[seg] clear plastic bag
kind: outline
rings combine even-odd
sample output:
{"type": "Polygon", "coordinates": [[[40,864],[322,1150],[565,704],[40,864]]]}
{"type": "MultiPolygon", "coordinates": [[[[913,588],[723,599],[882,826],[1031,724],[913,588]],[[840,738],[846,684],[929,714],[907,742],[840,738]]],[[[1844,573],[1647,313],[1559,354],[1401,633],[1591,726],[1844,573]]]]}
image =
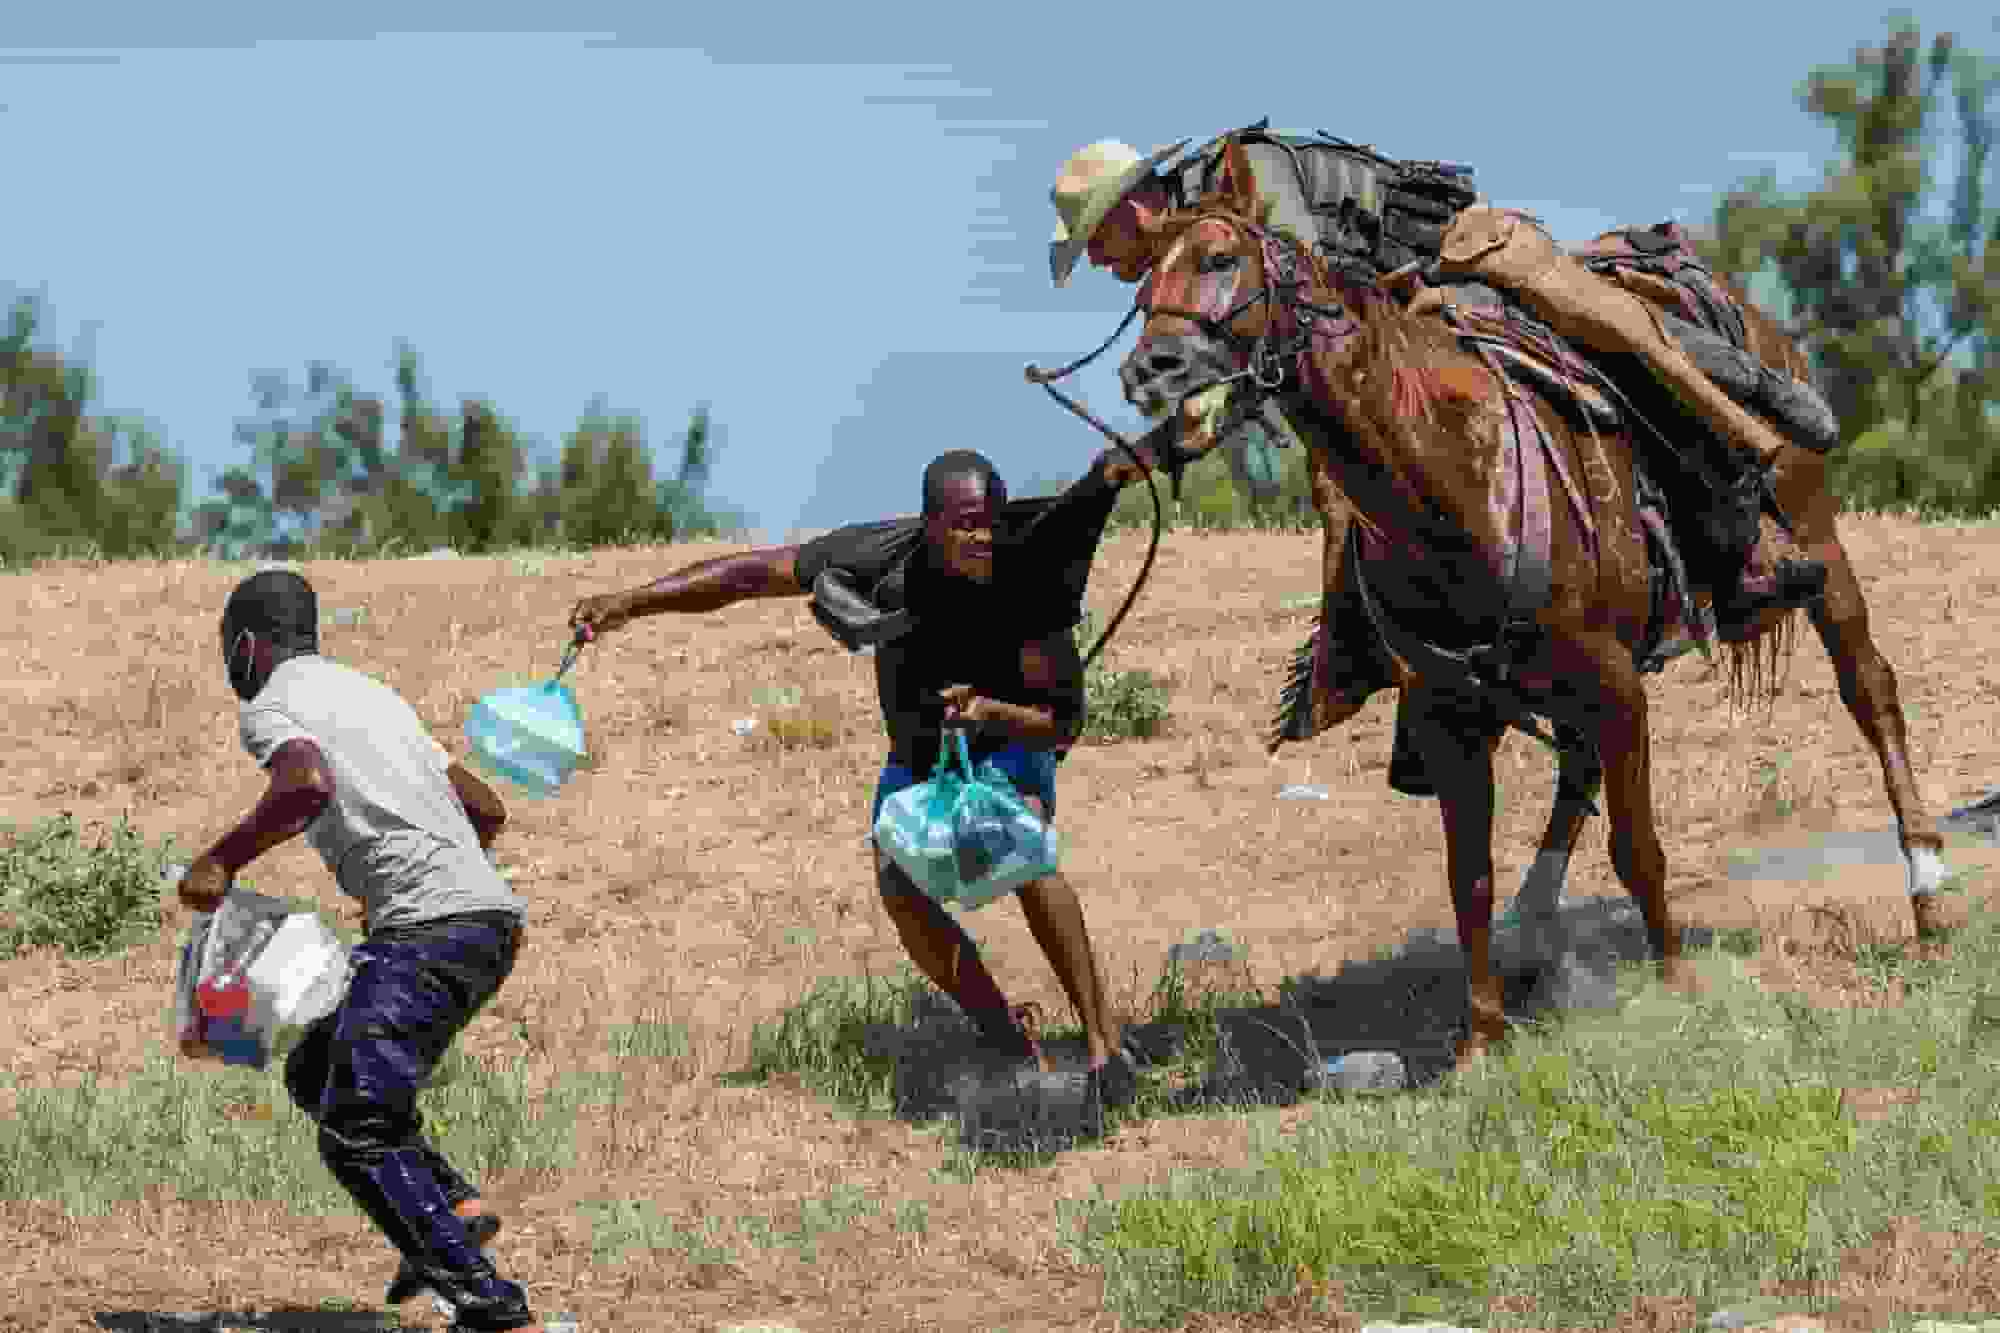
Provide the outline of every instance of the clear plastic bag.
{"type": "Polygon", "coordinates": [[[231,889],[215,913],[197,913],[182,948],[176,980],[172,1022],[174,1038],[183,1056],[263,1069],[281,1040],[335,1009],[344,995],[350,968],[347,948],[314,912],[296,912],[285,901],[245,890],[231,889]]]}
{"type": "Polygon", "coordinates": [[[929,897],[970,911],[1058,869],[1060,847],[1055,830],[1039,819],[997,767],[984,762],[975,771],[968,758],[963,733],[955,730],[946,734],[942,754],[930,779],[887,797],[875,828],[878,844],[929,897]]]}

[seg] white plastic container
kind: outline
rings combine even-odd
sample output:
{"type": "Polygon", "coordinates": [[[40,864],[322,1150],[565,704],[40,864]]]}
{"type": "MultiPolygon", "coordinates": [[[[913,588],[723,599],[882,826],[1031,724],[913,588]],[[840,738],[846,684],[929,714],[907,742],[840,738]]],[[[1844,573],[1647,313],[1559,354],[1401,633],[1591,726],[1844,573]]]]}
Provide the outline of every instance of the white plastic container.
{"type": "Polygon", "coordinates": [[[288,915],[245,973],[252,999],[251,1013],[265,1030],[309,1025],[338,1006],[348,980],[349,964],[346,947],[317,914],[307,912],[288,915]]]}

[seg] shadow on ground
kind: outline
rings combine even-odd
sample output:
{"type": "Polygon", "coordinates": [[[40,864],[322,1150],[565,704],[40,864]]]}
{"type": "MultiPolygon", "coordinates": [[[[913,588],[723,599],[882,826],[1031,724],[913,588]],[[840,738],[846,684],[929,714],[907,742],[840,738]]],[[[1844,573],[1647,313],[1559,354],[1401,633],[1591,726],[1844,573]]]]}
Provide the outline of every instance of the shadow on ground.
{"type": "MultiPolygon", "coordinates": [[[[1289,1104],[1327,1087],[1388,1091],[1425,1088],[1448,1074],[1466,1018],[1465,967],[1453,930],[1413,929],[1391,957],[1345,962],[1336,974],[1298,976],[1281,983],[1281,1004],[1215,1009],[1216,1041],[1207,1071],[1166,1099],[1172,1109],[1289,1104]],[[1372,1053],[1362,1061],[1338,1062],[1359,1053],[1372,1053]]],[[[1058,1148],[1102,1132],[1102,1114],[1085,1097],[1081,1041],[1044,1043],[1057,1073],[1029,1074],[979,1054],[971,1026],[947,997],[927,992],[909,1025],[871,1028],[867,1048],[896,1061],[895,1114],[911,1122],[956,1115],[964,1144],[988,1148],[1024,1143],[1058,1148]]],[[[1637,906],[1623,894],[1563,899],[1552,918],[1525,922],[1510,910],[1494,920],[1493,965],[1505,981],[1505,1012],[1515,1023],[1530,1023],[1570,1013],[1615,1010],[1632,991],[1620,984],[1620,966],[1644,962],[1651,955],[1637,906]]],[[[1860,862],[1899,862],[1901,845],[1893,830],[1821,835],[1796,848],[1765,849],[1731,866],[1732,878],[1795,878],[1860,862]]],[[[1128,1029],[1125,1040],[1142,1068],[1181,1061],[1187,1032],[1177,1025],[1158,1023],[1128,1029]]],[[[2000,845],[2000,789],[1939,819],[1941,832],[2000,845]]],[[[1210,930],[1175,948],[1169,962],[1228,969],[1242,961],[1224,932],[1210,930]]],[[[1682,931],[1683,948],[1693,954],[1716,947],[1717,933],[1691,925],[1682,931]]]]}
{"type": "MultiPolygon", "coordinates": [[[[1166,1099],[1173,1109],[1287,1104],[1341,1082],[1328,1063],[1361,1052],[1388,1054],[1370,1061],[1370,1084],[1379,1090],[1425,1088],[1449,1071],[1466,1016],[1465,968],[1453,931],[1414,930],[1394,957],[1346,962],[1333,976],[1311,975],[1286,980],[1281,1004],[1215,1009],[1216,1043],[1208,1069],[1166,1099]]],[[[1057,1144],[1091,1136],[1102,1124],[1083,1097],[1084,1050],[1081,1041],[1044,1043],[1058,1074],[1025,1074],[978,1052],[970,1025],[946,997],[928,993],[909,1025],[871,1028],[868,1050],[895,1060],[895,1114],[911,1122],[956,1115],[967,1146],[988,1146],[1033,1136],[1057,1144]]],[[[1554,1014],[1616,1007],[1621,1001],[1618,968],[1649,956],[1642,922],[1629,897],[1564,899],[1554,920],[1537,932],[1504,917],[1496,922],[1492,957],[1505,982],[1509,1019],[1526,1023],[1554,1014]]],[[[1127,1029],[1126,1042],[1142,1068],[1175,1062],[1184,1055],[1186,1031],[1175,1024],[1155,1023],[1127,1029]]],[[[1684,947],[1693,952],[1714,946],[1714,931],[1690,926],[1683,931],[1684,947]]],[[[1227,964],[1229,957],[1210,951],[1203,961],[1227,964]]]]}
{"type": "Polygon", "coordinates": [[[282,1308],[263,1312],[230,1312],[184,1313],[128,1311],[96,1313],[93,1318],[98,1327],[120,1333],[253,1333],[374,1333],[403,1327],[395,1313],[282,1308]]]}

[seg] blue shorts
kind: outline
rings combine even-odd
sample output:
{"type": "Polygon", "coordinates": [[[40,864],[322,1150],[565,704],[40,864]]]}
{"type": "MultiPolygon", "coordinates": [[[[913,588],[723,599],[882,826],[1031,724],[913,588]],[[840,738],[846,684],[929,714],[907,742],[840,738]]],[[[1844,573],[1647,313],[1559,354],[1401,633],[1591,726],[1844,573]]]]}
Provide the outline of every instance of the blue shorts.
{"type": "MultiPolygon", "coordinates": [[[[1043,804],[1045,817],[1052,821],[1056,810],[1055,781],[1059,758],[1055,750],[1033,749],[1017,744],[1002,749],[975,763],[990,762],[1008,777],[1019,794],[1037,797],[1043,804]]],[[[920,780],[914,772],[891,757],[886,761],[877,784],[869,825],[871,836],[886,799],[897,792],[916,785],[920,780]]]]}

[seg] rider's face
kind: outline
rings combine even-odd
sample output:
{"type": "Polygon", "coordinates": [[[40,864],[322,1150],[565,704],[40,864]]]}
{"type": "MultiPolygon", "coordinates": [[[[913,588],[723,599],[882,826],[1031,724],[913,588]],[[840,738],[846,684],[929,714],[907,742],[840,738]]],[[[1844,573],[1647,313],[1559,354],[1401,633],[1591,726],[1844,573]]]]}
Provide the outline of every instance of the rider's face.
{"type": "Polygon", "coordinates": [[[1093,233],[1086,251],[1093,266],[1110,270],[1122,282],[1135,282],[1139,280],[1155,259],[1155,237],[1158,221],[1165,210],[1165,194],[1156,183],[1149,182],[1127,196],[1106,216],[1093,233]]]}

